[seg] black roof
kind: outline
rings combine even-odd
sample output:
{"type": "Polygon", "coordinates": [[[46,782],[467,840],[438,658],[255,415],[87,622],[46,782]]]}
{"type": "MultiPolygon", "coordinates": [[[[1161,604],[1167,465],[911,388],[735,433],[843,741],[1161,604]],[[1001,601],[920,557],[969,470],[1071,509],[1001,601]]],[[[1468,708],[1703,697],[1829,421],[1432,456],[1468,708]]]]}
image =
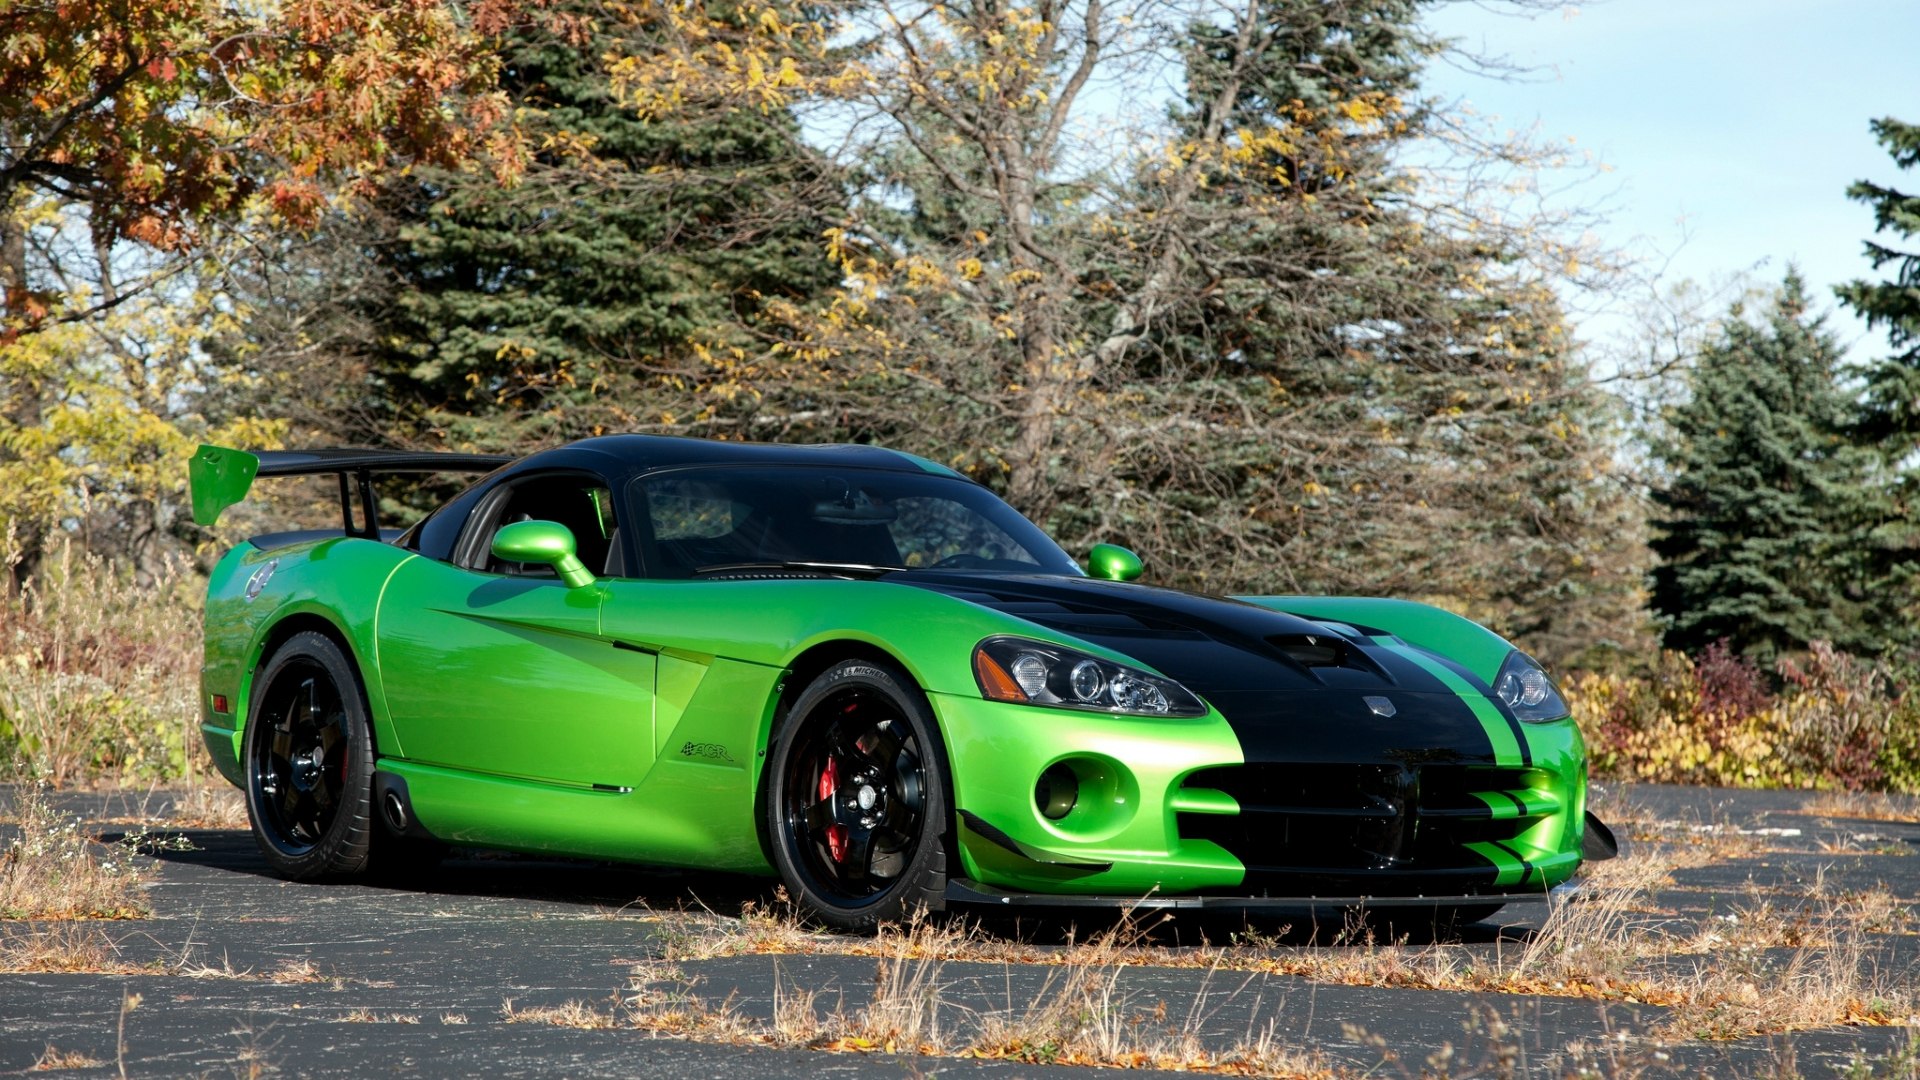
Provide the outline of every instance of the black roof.
{"type": "Polygon", "coordinates": [[[580,440],[528,457],[530,465],[549,457],[574,457],[583,451],[615,458],[635,472],[694,465],[819,465],[844,468],[852,467],[958,476],[953,470],[906,453],[875,446],[852,444],[793,444],[726,441],[684,437],[637,434],[617,434],[580,440]]]}

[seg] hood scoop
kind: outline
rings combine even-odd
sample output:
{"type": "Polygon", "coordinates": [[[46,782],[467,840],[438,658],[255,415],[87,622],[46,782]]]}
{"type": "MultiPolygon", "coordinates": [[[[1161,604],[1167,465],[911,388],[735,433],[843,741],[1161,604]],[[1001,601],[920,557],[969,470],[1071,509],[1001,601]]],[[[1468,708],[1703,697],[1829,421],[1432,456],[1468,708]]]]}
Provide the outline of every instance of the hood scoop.
{"type": "Polygon", "coordinates": [[[1333,634],[1318,635],[1307,634],[1303,635],[1281,635],[1268,638],[1268,642],[1294,662],[1305,668],[1342,667],[1355,666],[1350,663],[1352,655],[1358,651],[1351,643],[1333,634]]]}
{"type": "Polygon", "coordinates": [[[1267,638],[1267,643],[1288,660],[1306,670],[1324,684],[1346,686],[1364,685],[1375,680],[1390,684],[1397,681],[1357,643],[1336,633],[1325,633],[1275,635],[1267,638]],[[1361,673],[1366,678],[1361,681],[1354,680],[1347,672],[1361,673]]]}

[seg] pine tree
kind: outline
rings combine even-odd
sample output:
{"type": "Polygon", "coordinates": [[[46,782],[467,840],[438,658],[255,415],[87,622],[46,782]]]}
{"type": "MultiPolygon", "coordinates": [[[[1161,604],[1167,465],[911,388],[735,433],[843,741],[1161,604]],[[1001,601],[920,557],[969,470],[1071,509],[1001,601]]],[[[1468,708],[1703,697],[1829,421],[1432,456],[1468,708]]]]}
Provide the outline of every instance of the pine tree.
{"type": "Polygon", "coordinates": [[[741,108],[649,119],[616,102],[601,58],[646,50],[648,29],[615,6],[569,3],[591,32],[583,42],[544,28],[523,31],[507,43],[501,79],[543,151],[520,186],[505,190],[485,177],[436,170],[387,189],[363,244],[386,278],[359,299],[368,327],[359,347],[368,367],[367,414],[380,429],[364,437],[405,441],[426,437],[505,448],[660,425],[701,407],[690,392],[713,373],[696,358],[750,346],[750,325],[768,298],[804,302],[834,284],[839,273],[821,249],[820,234],[838,221],[838,179],[800,142],[798,124],[788,112],[741,108]]]}
{"type": "Polygon", "coordinates": [[[1763,320],[1750,321],[1736,304],[1718,337],[1704,348],[1689,376],[1690,399],[1670,412],[1667,435],[1654,447],[1669,479],[1654,491],[1657,565],[1652,576],[1651,606],[1663,622],[1666,645],[1692,653],[1725,638],[1733,649],[1763,662],[1815,640],[1828,640],[1847,652],[1877,653],[1897,634],[1897,597],[1873,587],[1859,525],[1879,510],[1870,457],[1845,437],[1854,402],[1843,385],[1839,349],[1823,318],[1809,314],[1803,279],[1791,270],[1763,320]]]}
{"type": "MultiPolygon", "coordinates": [[[[1856,441],[1878,453],[1884,471],[1893,478],[1882,506],[1859,527],[1870,586],[1886,597],[1885,603],[1912,605],[1920,541],[1920,473],[1914,466],[1914,452],[1920,448],[1920,246],[1920,196],[1863,180],[1849,187],[1848,197],[1873,207],[1876,232],[1908,242],[1909,251],[1871,240],[1865,242],[1865,253],[1874,271],[1892,267],[1889,281],[1856,280],[1835,289],[1843,302],[1866,320],[1870,327],[1885,328],[1894,353],[1866,365],[1864,401],[1852,433],[1856,441]]],[[[1920,127],[1885,117],[1871,126],[1900,169],[1920,166],[1920,127]]],[[[1892,642],[1912,641],[1915,635],[1900,632],[1892,642]]],[[[1893,624],[1902,631],[1914,621],[1908,617],[1893,624]]]]}
{"type": "MultiPolygon", "coordinates": [[[[1910,454],[1920,433],[1920,250],[1902,250],[1870,239],[1864,243],[1866,257],[1876,272],[1892,264],[1892,279],[1883,281],[1856,280],[1835,289],[1842,301],[1875,328],[1885,328],[1896,354],[1871,367],[1868,377],[1868,405],[1862,426],[1864,435],[1873,440],[1896,440],[1890,449],[1896,459],[1910,454]]],[[[1908,242],[1920,241],[1920,196],[1863,180],[1848,188],[1848,197],[1873,208],[1876,234],[1889,234],[1908,242]]],[[[1902,170],[1920,166],[1920,127],[1886,117],[1871,124],[1877,138],[1902,170]]]]}

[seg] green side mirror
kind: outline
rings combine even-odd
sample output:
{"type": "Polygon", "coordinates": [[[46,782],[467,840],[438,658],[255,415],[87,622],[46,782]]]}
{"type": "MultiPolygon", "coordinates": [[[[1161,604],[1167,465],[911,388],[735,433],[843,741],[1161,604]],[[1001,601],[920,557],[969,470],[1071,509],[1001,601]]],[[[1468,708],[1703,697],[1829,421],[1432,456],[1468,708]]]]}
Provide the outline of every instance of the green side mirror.
{"type": "Polygon", "coordinates": [[[1091,576],[1114,581],[1131,581],[1141,577],[1144,568],[1142,561],[1135,553],[1124,547],[1104,543],[1094,545],[1089,553],[1088,569],[1091,576]]]}
{"type": "Polygon", "coordinates": [[[594,576],[577,557],[575,539],[567,527],[551,521],[529,520],[504,526],[495,533],[491,548],[492,556],[503,561],[549,565],[569,588],[579,588],[594,584],[594,576]]]}

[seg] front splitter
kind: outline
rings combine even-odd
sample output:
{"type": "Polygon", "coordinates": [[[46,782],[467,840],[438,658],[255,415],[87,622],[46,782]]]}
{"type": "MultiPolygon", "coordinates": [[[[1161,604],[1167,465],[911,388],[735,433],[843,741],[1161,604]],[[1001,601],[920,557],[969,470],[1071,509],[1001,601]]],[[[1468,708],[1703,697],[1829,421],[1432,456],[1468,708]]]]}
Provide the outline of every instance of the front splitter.
{"type": "Polygon", "coordinates": [[[1559,885],[1549,892],[1535,891],[1459,895],[1258,897],[1207,895],[1181,895],[1109,896],[1031,893],[1003,890],[962,878],[949,879],[944,897],[948,906],[1004,910],[1060,910],[1087,909],[1264,914],[1290,914],[1373,909],[1444,908],[1550,902],[1568,898],[1578,889],[1572,884],[1559,885]]]}

